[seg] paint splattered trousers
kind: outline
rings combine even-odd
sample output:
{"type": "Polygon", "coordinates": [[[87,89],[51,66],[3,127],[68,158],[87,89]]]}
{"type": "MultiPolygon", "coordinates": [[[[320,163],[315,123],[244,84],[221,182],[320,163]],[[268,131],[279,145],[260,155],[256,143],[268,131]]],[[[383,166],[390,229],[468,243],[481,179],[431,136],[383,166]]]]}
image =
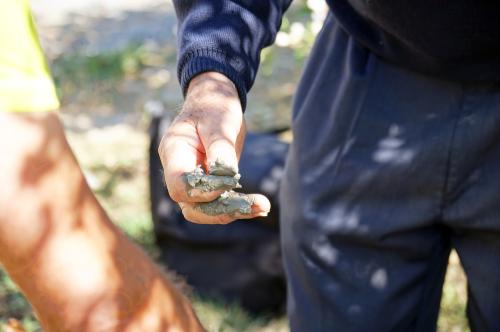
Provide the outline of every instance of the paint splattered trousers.
{"type": "Polygon", "coordinates": [[[294,141],[289,154],[281,191],[282,217],[281,224],[283,252],[288,281],[288,309],[292,331],[377,331],[435,331],[444,277],[451,247],[456,249],[468,279],[468,295],[467,314],[473,331],[500,331],[500,84],[471,85],[441,80],[409,71],[384,62],[358,44],[341,29],[330,15],[316,43],[295,98],[293,120],[294,141]]]}

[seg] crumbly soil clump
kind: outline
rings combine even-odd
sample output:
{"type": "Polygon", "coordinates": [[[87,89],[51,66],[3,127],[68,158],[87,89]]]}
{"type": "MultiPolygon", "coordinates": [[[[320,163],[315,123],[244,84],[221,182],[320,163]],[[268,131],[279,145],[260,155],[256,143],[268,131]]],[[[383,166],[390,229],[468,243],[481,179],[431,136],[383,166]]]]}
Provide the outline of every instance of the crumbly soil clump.
{"type": "Polygon", "coordinates": [[[208,166],[208,174],[206,174],[202,167],[198,166],[195,170],[184,174],[185,181],[188,189],[188,195],[192,189],[197,189],[206,192],[225,190],[218,198],[210,202],[196,204],[196,208],[205,214],[212,216],[227,214],[227,215],[244,214],[250,214],[254,201],[253,196],[233,191],[233,189],[241,188],[239,181],[241,177],[234,168],[229,167],[220,161],[216,161],[208,166]]]}
{"type": "Polygon", "coordinates": [[[236,192],[232,191],[226,191],[220,196],[215,200],[210,202],[204,203],[197,203],[196,208],[205,214],[212,216],[222,215],[225,214],[229,215],[242,214],[251,214],[251,208],[254,202],[252,197],[249,195],[236,192]]]}

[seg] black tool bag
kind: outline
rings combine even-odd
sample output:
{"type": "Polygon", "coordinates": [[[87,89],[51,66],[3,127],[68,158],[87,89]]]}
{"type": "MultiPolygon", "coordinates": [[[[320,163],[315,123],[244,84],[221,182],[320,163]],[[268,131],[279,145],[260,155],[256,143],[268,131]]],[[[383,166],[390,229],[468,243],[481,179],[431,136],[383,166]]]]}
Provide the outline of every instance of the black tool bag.
{"type": "Polygon", "coordinates": [[[152,213],[157,243],[161,251],[161,262],[185,278],[200,296],[225,302],[238,303],[252,313],[280,313],[284,310],[286,290],[281,261],[279,238],[279,208],[277,196],[284,163],[289,144],[280,141],[275,134],[248,134],[240,163],[241,183],[245,193],[263,193],[271,200],[272,210],[268,217],[250,220],[237,221],[228,225],[201,225],[190,223],[184,219],[178,205],[171,200],[164,184],[161,165],[157,151],[162,134],[169,125],[171,116],[154,117],[151,124],[150,167],[150,188],[152,213]]]}

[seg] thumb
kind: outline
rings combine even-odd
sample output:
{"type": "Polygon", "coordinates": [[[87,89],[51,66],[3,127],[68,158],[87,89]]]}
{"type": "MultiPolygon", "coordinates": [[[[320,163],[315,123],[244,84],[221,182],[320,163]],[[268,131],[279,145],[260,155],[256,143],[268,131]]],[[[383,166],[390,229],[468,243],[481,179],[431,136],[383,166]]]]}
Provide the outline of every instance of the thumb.
{"type": "Polygon", "coordinates": [[[238,160],[236,151],[236,147],[234,143],[224,138],[216,138],[209,142],[206,147],[207,159],[208,172],[210,173],[214,165],[220,164],[229,169],[233,173],[238,173],[238,160]]]}
{"type": "Polygon", "coordinates": [[[241,114],[236,116],[232,115],[228,112],[218,119],[222,121],[210,121],[211,123],[207,125],[207,130],[200,129],[200,135],[206,154],[206,160],[209,171],[211,166],[219,162],[236,173],[238,173],[238,162],[241,152],[246,131],[244,123],[241,118],[241,114]]]}
{"type": "Polygon", "coordinates": [[[190,82],[185,105],[195,106],[200,112],[197,117],[196,128],[206,154],[206,163],[208,167],[218,161],[236,172],[238,171],[238,159],[245,133],[244,127],[243,114],[239,97],[235,86],[228,78],[221,74],[212,72],[207,72],[197,76],[190,82]]]}

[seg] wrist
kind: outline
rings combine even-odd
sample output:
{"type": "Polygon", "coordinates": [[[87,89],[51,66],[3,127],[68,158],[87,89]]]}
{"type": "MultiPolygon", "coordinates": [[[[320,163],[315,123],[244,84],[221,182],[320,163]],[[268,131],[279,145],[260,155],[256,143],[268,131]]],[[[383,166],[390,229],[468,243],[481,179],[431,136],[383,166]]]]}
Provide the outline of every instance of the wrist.
{"type": "Polygon", "coordinates": [[[210,106],[218,106],[223,105],[229,108],[242,112],[241,104],[238,91],[235,85],[229,78],[222,74],[217,72],[204,72],[194,77],[190,82],[187,90],[186,99],[186,103],[190,104],[201,105],[205,107],[210,106]]]}
{"type": "Polygon", "coordinates": [[[225,75],[218,72],[212,71],[204,72],[199,74],[192,78],[189,83],[187,91],[189,92],[191,89],[195,89],[201,85],[206,84],[218,85],[223,86],[231,90],[237,95],[237,90],[235,84],[225,75]]]}

